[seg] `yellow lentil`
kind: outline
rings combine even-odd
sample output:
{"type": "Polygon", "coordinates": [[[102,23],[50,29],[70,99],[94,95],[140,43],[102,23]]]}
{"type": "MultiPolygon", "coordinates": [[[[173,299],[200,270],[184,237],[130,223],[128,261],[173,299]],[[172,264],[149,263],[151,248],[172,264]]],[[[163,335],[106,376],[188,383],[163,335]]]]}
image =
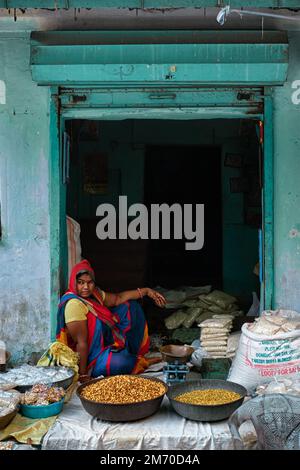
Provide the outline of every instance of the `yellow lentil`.
{"type": "Polygon", "coordinates": [[[89,400],[101,403],[114,404],[128,404],[140,402],[153,399],[162,395],[166,392],[166,388],[162,383],[136,376],[119,375],[104,379],[92,384],[85,386],[80,395],[89,400]]]}
{"type": "Polygon", "coordinates": [[[226,404],[232,402],[241,398],[241,395],[235,392],[230,391],[223,389],[206,389],[204,390],[196,390],[189,392],[184,393],[179,395],[174,398],[177,401],[189,404],[198,405],[217,405],[226,404]]]}

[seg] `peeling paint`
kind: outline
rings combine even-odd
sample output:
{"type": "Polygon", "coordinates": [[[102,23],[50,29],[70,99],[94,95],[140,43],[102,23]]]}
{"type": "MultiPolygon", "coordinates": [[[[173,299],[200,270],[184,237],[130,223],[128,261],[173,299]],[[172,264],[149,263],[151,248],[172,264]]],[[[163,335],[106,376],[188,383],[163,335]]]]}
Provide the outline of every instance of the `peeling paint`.
{"type": "Polygon", "coordinates": [[[5,113],[0,114],[0,177],[1,219],[3,235],[0,245],[0,282],[1,286],[0,305],[0,338],[6,341],[8,350],[12,353],[12,361],[19,362],[28,359],[32,352],[45,350],[50,340],[50,315],[49,246],[48,157],[49,153],[48,142],[48,89],[40,89],[32,82],[28,66],[29,56],[29,39],[8,37],[0,33],[0,47],[2,54],[0,65],[0,77],[5,77],[6,87],[6,100],[5,113]]]}
{"type": "Polygon", "coordinates": [[[6,103],[6,86],[4,81],[2,80],[0,80],[0,104],[5,105],[6,103]]]}
{"type": "Polygon", "coordinates": [[[294,228],[290,230],[289,234],[289,238],[293,238],[300,237],[300,231],[294,228]]]}

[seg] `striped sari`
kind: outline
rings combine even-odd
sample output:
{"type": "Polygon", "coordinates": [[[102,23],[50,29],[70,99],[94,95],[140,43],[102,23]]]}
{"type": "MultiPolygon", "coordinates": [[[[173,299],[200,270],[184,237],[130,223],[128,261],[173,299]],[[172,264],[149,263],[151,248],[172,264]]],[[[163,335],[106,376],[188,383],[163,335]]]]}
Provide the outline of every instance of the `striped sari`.
{"type": "Polygon", "coordinates": [[[76,276],[79,272],[84,270],[94,275],[92,268],[86,259],[75,265],[72,271],[68,290],[62,297],[58,308],[57,321],[57,339],[76,351],[76,346],[69,335],[65,321],[65,308],[68,301],[75,298],[83,302],[89,309],[87,315],[88,339],[88,368],[91,372],[92,378],[101,375],[108,376],[122,374],[135,374],[142,373],[150,364],[144,356],[149,350],[149,343],[148,328],[142,308],[137,301],[129,301],[110,309],[105,306],[99,289],[95,288],[92,298],[84,299],[77,294],[76,285],[76,276]]]}

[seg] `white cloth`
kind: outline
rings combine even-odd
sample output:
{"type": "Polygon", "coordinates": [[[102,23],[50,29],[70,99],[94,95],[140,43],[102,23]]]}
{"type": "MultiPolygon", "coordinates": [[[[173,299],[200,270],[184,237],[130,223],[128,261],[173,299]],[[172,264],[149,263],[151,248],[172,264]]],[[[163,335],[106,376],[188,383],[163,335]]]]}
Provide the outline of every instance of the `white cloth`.
{"type": "Polygon", "coordinates": [[[71,274],[72,269],[75,265],[81,261],[81,247],[80,234],[81,230],[80,228],[80,224],[69,216],[66,217],[67,227],[68,253],[68,265],[69,279],[71,274]]]}
{"type": "Polygon", "coordinates": [[[84,410],[78,397],[75,395],[65,406],[55,423],[44,437],[42,445],[42,450],[79,450],[83,449],[98,450],[169,450],[234,449],[234,440],[226,421],[214,423],[204,423],[185,419],[173,411],[166,396],[159,411],[150,417],[139,421],[129,423],[116,423],[98,420],[92,417],[84,410]]]}

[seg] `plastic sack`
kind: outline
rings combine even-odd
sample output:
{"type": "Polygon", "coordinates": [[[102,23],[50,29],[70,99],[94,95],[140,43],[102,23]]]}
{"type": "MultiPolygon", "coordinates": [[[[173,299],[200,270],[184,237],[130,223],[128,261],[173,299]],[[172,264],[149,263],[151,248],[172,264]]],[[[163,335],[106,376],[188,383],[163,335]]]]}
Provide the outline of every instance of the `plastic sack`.
{"type": "Polygon", "coordinates": [[[222,335],[228,335],[230,331],[230,328],[212,328],[206,327],[201,329],[201,338],[203,334],[204,335],[214,335],[218,336],[219,333],[220,337],[222,335]]]}
{"type": "Polygon", "coordinates": [[[242,325],[242,333],[236,355],[229,373],[228,380],[239,383],[244,386],[249,390],[261,384],[272,381],[274,377],[291,378],[300,378],[300,330],[295,330],[291,332],[278,334],[275,336],[270,336],[254,333],[249,328],[249,324],[242,325]]]}
{"type": "Polygon", "coordinates": [[[235,332],[229,335],[231,336],[228,337],[227,348],[227,353],[234,353],[236,352],[238,348],[241,335],[241,334],[240,330],[239,332],[235,332]]]}
{"type": "Polygon", "coordinates": [[[228,422],[231,433],[233,437],[235,449],[244,449],[239,430],[242,424],[251,420],[253,424],[257,438],[257,450],[300,450],[300,436],[299,432],[300,424],[300,401],[298,397],[281,394],[271,394],[269,395],[259,396],[244,402],[230,417],[228,422]]]}
{"type": "Polygon", "coordinates": [[[172,331],[172,340],[177,340],[184,344],[191,344],[194,340],[199,339],[199,328],[178,328],[178,329],[172,331]]]}
{"type": "Polygon", "coordinates": [[[201,342],[202,348],[203,346],[205,350],[209,352],[219,352],[226,353],[227,347],[226,345],[222,346],[206,346],[204,347],[201,342]]]}
{"type": "Polygon", "coordinates": [[[225,319],[219,318],[211,318],[201,322],[200,327],[203,328],[219,329],[224,328],[228,328],[230,325],[231,327],[231,320],[228,318],[223,318],[225,319]]]}
{"type": "Polygon", "coordinates": [[[190,328],[196,321],[202,309],[200,308],[189,308],[189,309],[185,311],[186,315],[186,317],[183,323],[183,326],[186,328],[190,328]]]}
{"type": "Polygon", "coordinates": [[[225,310],[217,305],[214,305],[214,304],[209,307],[209,311],[210,311],[214,314],[222,314],[226,311],[225,310]]]}
{"type": "Polygon", "coordinates": [[[205,348],[208,346],[226,346],[226,352],[227,350],[227,339],[215,339],[211,340],[203,339],[201,337],[201,346],[205,348]]]}
{"type": "Polygon", "coordinates": [[[252,292],[252,304],[247,314],[247,316],[254,316],[258,317],[260,312],[260,302],[257,296],[256,292],[252,292]]]}
{"type": "Polygon", "coordinates": [[[182,304],[186,299],[186,295],[184,291],[176,290],[169,290],[162,288],[158,286],[155,290],[156,290],[164,295],[166,302],[165,308],[179,308],[183,305],[182,304]]]}
{"type": "Polygon", "coordinates": [[[195,286],[197,287],[191,286],[184,286],[180,287],[180,290],[184,291],[186,296],[186,299],[194,298],[195,297],[202,294],[208,294],[211,290],[212,286],[211,285],[207,285],[205,286],[195,286]]]}
{"type": "Polygon", "coordinates": [[[203,307],[208,307],[214,303],[212,301],[211,303],[208,299],[207,301],[207,295],[199,295],[198,300],[199,304],[203,305],[203,307]]]}
{"type": "Polygon", "coordinates": [[[207,357],[208,355],[208,353],[202,347],[198,347],[194,352],[191,357],[190,362],[197,367],[201,367],[203,358],[207,357]]]}
{"type": "Polygon", "coordinates": [[[295,395],[300,397],[300,379],[291,380],[293,379],[281,379],[283,378],[276,379],[269,383],[257,386],[256,392],[258,395],[262,395],[274,393],[279,393],[295,395]]]}
{"type": "Polygon", "coordinates": [[[202,332],[201,336],[201,340],[204,341],[209,340],[207,341],[218,340],[227,340],[228,336],[227,334],[203,334],[202,332]]]}
{"type": "Polygon", "coordinates": [[[254,333],[258,334],[267,335],[273,335],[273,336],[284,333],[294,331],[300,328],[300,316],[297,312],[283,309],[273,311],[269,310],[263,312],[262,316],[255,320],[255,322],[249,326],[249,330],[254,333]]]}
{"type": "Polygon", "coordinates": [[[199,306],[199,301],[194,299],[188,299],[190,300],[185,300],[182,304],[183,307],[189,307],[189,308],[193,307],[201,308],[201,304],[200,307],[199,306]]]}
{"type": "Polygon", "coordinates": [[[169,330],[175,329],[182,325],[187,316],[187,314],[181,310],[178,310],[165,319],[165,325],[167,329],[171,329],[169,330]]]}
{"type": "Polygon", "coordinates": [[[11,391],[0,391],[0,417],[6,416],[8,414],[15,410],[19,403],[21,399],[21,395],[18,391],[14,390],[9,390],[11,391]]]}
{"type": "Polygon", "coordinates": [[[204,311],[203,310],[197,318],[196,321],[198,325],[202,322],[209,318],[212,318],[212,312],[205,310],[204,311]]]}
{"type": "Polygon", "coordinates": [[[237,302],[236,298],[224,292],[218,290],[214,290],[213,292],[207,295],[205,300],[211,303],[212,304],[213,303],[224,309],[225,309],[232,304],[236,303],[237,302]]]}

